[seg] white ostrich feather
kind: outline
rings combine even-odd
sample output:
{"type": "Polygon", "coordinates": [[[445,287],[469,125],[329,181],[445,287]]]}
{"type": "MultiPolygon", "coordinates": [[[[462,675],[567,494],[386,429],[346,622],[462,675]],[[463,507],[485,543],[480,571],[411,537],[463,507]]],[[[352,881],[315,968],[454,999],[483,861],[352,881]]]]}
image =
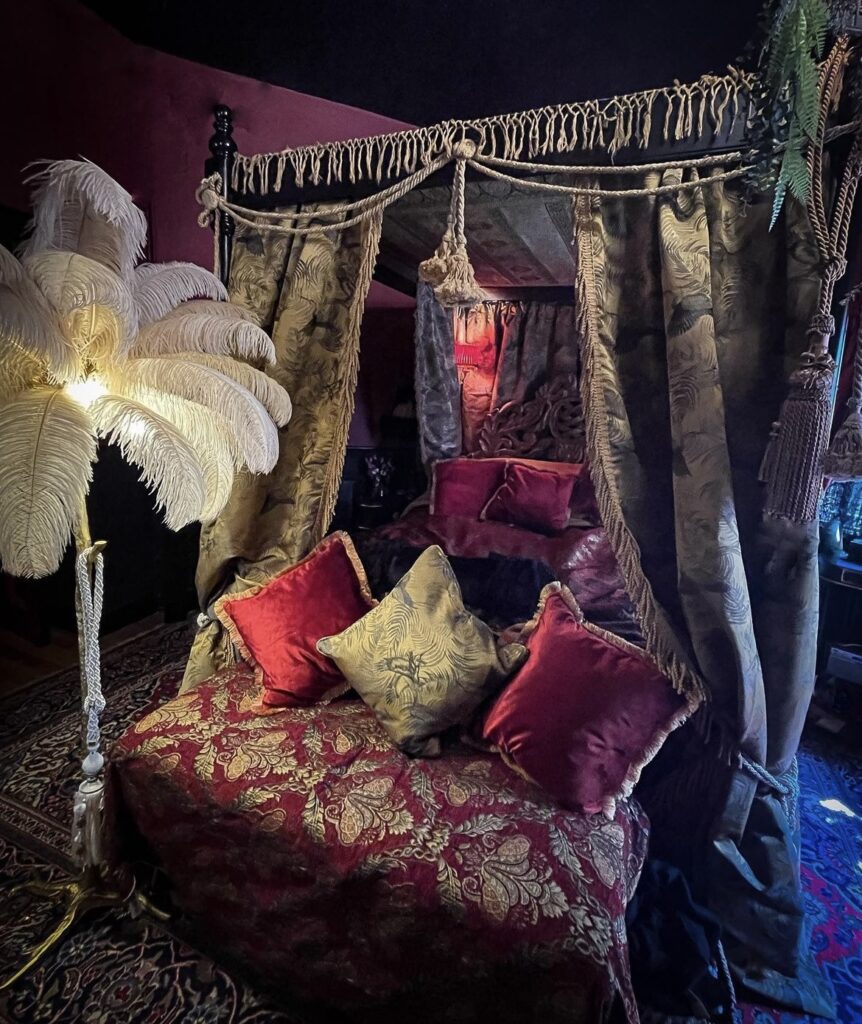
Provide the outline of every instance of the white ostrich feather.
{"type": "Polygon", "coordinates": [[[171,422],[141,403],[117,395],[106,395],[93,402],[89,410],[99,436],[119,446],[124,458],[141,469],[141,480],[154,495],[156,505],[163,513],[166,524],[171,530],[178,530],[189,523],[200,519],[204,504],[204,473],[195,449],[171,422]]]}
{"type": "Polygon", "coordinates": [[[149,389],[197,403],[218,414],[229,424],[232,444],[238,449],[245,465],[253,472],[269,472],[275,464],[279,450],[277,429],[262,404],[246,389],[227,376],[208,367],[165,357],[157,358],[146,357],[127,360],[106,371],[106,381],[111,391],[133,398],[139,398],[149,389]]]}
{"type": "Polygon", "coordinates": [[[142,264],[135,268],[132,283],[134,298],[141,325],[156,322],[185,301],[195,299],[213,299],[227,300],[228,293],[221,281],[213,274],[194,264],[185,262],[168,262],[157,264],[142,264]]]}
{"type": "Polygon", "coordinates": [[[0,350],[5,355],[8,348],[18,349],[42,362],[53,379],[61,383],[80,375],[80,365],[75,348],[66,338],[60,328],[57,315],[15,256],[0,245],[0,350]]]}
{"type": "MultiPolygon", "coordinates": [[[[244,319],[199,312],[187,312],[182,315],[171,314],[140,329],[130,352],[137,356],[154,356],[190,352],[239,357],[256,360],[260,359],[270,364],[275,362],[275,348],[268,335],[255,324],[244,319]]],[[[181,305],[176,312],[193,303],[181,305]]]]}
{"type": "MultiPolygon", "coordinates": [[[[0,347],[0,401],[5,401],[38,382],[46,373],[45,364],[26,351],[14,345],[2,343],[0,347]]],[[[2,288],[0,288],[0,300],[2,300],[2,288]]]]}
{"type": "Polygon", "coordinates": [[[287,391],[273,379],[266,374],[246,364],[228,356],[193,353],[181,353],[164,357],[172,361],[182,361],[214,370],[230,378],[252,393],[264,407],[278,427],[283,427],[289,422],[292,412],[291,401],[287,391]]]}
{"type": "Polygon", "coordinates": [[[135,262],[142,256],[146,241],[147,227],[145,215],[134,203],[130,194],[93,162],[83,160],[64,160],[48,163],[43,169],[29,178],[26,183],[34,185],[33,200],[34,214],[30,237],[23,250],[26,256],[49,250],[75,251],[96,261],[123,276],[130,275],[135,262]]]}
{"type": "Polygon", "coordinates": [[[81,356],[96,360],[110,360],[123,353],[136,332],[136,320],[131,292],[124,280],[102,264],[75,252],[42,252],[24,259],[23,265],[60,318],[66,336],[76,347],[81,356]]]}
{"type": "Polygon", "coordinates": [[[238,463],[238,454],[232,446],[230,425],[223,418],[196,403],[171,395],[164,395],[154,391],[147,391],[140,400],[171,422],[187,440],[195,451],[203,471],[205,495],[201,521],[207,523],[213,521],[223,509],[230,495],[238,463]]]}
{"type": "Polygon", "coordinates": [[[249,310],[235,301],[224,301],[208,299],[193,299],[182,303],[167,313],[162,319],[166,319],[185,316],[190,313],[204,313],[229,319],[246,321],[257,324],[257,320],[249,310]]]}
{"type": "Polygon", "coordinates": [[[69,540],[72,527],[81,511],[92,475],[92,463],[96,456],[96,443],[88,412],[60,389],[39,385],[25,391],[0,408],[0,560],[5,571],[17,576],[40,577],[49,575],[57,569],[69,540]]]}

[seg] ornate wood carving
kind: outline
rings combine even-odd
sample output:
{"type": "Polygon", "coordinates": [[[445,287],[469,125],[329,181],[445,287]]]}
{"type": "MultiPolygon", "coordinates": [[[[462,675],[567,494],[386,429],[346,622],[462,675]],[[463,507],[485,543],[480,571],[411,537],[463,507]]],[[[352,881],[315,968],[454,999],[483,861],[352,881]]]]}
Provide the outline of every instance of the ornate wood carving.
{"type": "Polygon", "coordinates": [[[509,402],[488,415],[479,433],[479,445],[482,455],[525,457],[567,462],[582,462],[585,457],[585,425],[576,374],[567,374],[541,386],[532,399],[526,402],[509,402]]]}

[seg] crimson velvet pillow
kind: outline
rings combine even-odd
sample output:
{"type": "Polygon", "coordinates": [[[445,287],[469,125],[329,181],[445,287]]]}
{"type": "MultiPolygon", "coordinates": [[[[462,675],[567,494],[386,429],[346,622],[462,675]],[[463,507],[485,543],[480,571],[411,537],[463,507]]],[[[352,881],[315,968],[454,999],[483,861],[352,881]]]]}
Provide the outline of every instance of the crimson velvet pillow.
{"type": "Polygon", "coordinates": [[[335,664],[317,650],[316,644],[322,637],[341,632],[367,613],[376,603],[371,595],[364,569],[348,535],[338,531],[326,538],[304,559],[267,582],[239,594],[222,597],[215,605],[215,614],[227,631],[243,659],[255,669],[256,678],[262,687],[261,702],[267,708],[306,706],[333,698],[349,687],[335,664]]]}
{"type": "Polygon", "coordinates": [[[477,519],[492,495],[502,483],[507,460],[500,458],[479,459],[455,458],[436,462],[433,467],[430,511],[432,515],[452,516],[477,519]]]}
{"type": "Polygon", "coordinates": [[[521,638],[530,653],[526,662],[484,716],[483,738],[494,746],[511,766],[546,790],[565,808],[614,815],[617,798],[629,796],[644,766],[653,758],[669,733],[684,721],[690,709],[687,701],[675,691],[647,654],[629,643],[586,622],[572,594],[558,582],[543,589],[537,616],[526,626],[521,638]]]}
{"type": "Polygon", "coordinates": [[[490,498],[480,514],[480,518],[503,522],[545,533],[558,533],[565,529],[570,515],[569,509],[575,478],[552,470],[538,469],[515,462],[506,464],[502,483],[490,498]]]}

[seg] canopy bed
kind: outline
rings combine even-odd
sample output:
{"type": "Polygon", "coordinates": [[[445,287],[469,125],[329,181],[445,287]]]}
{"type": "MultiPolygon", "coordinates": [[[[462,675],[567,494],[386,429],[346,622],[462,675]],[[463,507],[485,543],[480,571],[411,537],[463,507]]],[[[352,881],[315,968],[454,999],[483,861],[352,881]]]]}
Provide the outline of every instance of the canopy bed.
{"type": "MultiPolygon", "coordinates": [[[[816,498],[828,436],[832,291],[840,275],[860,157],[858,138],[839,168],[836,206],[824,204],[823,145],[844,135],[826,125],[852,51],[842,36],[820,68],[821,105],[809,209],[788,202],[771,231],[772,200],[751,188],[752,153],[745,137],[752,81],[739,71],[633,96],[261,155],[237,154],[227,108],[218,110],[209,176],[199,190],[203,225],[215,225],[216,266],[231,294],[273,338],[277,359],[271,374],[292,395],[293,415],[271,475],[238,480],[223,515],[203,530],[197,582],[203,612],[181,695],[128,731],[114,752],[115,782],[145,844],[174,884],[177,900],[220,949],[263,978],[352,1011],[460,1020],[493,1006],[495,1020],[638,1020],[629,980],[624,913],[644,862],[651,815],[654,850],[679,865],[721,925],[727,982],[749,997],[828,1014],[829,1001],[808,963],[799,881],[794,757],[812,685],[816,613],[816,498]],[[418,262],[416,388],[422,452],[431,485],[428,499],[357,546],[328,533],[338,487],[356,381],[360,320],[372,274],[402,282],[418,262]],[[540,649],[580,630],[611,657],[658,670],[668,689],[627,693],[654,726],[607,792],[562,804],[522,777],[539,778],[535,753],[505,740],[517,688],[537,671],[540,649]],[[425,732],[393,747],[393,690],[381,696],[361,666],[375,646],[364,633],[399,601],[404,623],[421,603],[411,588],[431,557],[445,561],[438,597],[460,573],[465,602],[504,634],[494,671],[513,680],[490,707],[477,692],[480,717],[446,733],[439,759],[405,757],[441,746],[425,732]],[[316,642],[309,658],[330,657],[362,698],[288,707],[267,688],[266,644],[255,647],[252,605],[341,543],[359,573],[355,615],[316,642]],[[501,590],[525,585],[532,618],[468,584],[476,558],[501,590]],[[550,520],[537,513],[539,486],[554,490],[550,520]],[[543,317],[555,322],[531,357],[543,317]],[[451,191],[437,183],[455,169],[451,191]]],[[[334,589],[312,592],[330,614],[334,589]]],[[[476,624],[462,604],[454,620],[476,624]]]]}

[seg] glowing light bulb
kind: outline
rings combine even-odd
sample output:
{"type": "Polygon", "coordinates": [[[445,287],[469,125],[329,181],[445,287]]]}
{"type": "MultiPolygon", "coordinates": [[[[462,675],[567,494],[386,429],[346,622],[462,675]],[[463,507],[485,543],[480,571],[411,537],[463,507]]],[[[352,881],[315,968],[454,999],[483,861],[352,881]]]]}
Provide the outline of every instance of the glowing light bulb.
{"type": "Polygon", "coordinates": [[[99,398],[107,394],[107,389],[101,381],[94,377],[88,377],[83,380],[66,384],[64,390],[74,400],[84,407],[88,407],[99,398]]]}

